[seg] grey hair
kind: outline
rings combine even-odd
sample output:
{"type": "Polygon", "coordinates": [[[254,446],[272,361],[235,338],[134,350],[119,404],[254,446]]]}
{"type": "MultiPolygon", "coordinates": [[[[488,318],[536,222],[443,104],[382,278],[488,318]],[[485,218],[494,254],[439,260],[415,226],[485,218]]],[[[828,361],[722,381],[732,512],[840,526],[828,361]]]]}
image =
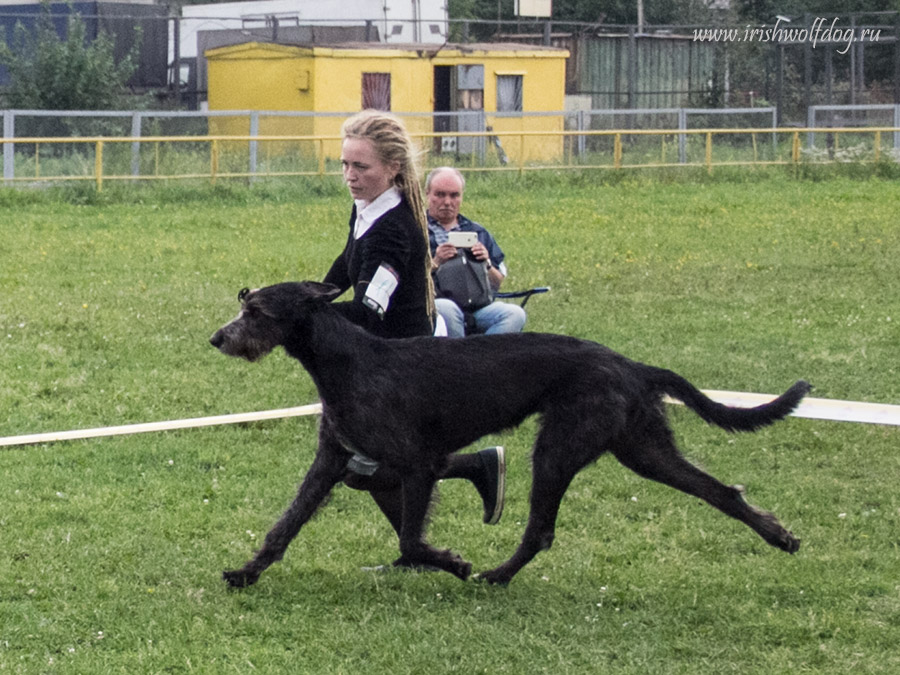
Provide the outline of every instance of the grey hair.
{"type": "Polygon", "coordinates": [[[443,173],[448,172],[455,174],[458,179],[460,180],[463,192],[465,189],[465,177],[459,170],[454,167],[448,166],[443,166],[432,169],[427,175],[425,183],[425,193],[430,193],[432,181],[437,176],[443,173]]]}

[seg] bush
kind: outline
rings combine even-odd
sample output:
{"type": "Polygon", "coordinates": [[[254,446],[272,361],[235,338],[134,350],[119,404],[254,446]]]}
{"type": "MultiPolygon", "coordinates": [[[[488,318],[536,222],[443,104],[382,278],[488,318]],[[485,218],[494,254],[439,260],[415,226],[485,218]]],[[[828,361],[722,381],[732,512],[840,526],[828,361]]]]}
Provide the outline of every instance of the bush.
{"type": "MultiPolygon", "coordinates": [[[[35,28],[31,31],[21,23],[16,23],[12,46],[0,42],[0,62],[10,70],[11,82],[7,95],[9,108],[51,110],[113,110],[130,106],[134,102],[126,101],[126,83],[136,70],[136,48],[117,64],[113,57],[113,38],[102,29],[93,41],[87,41],[85,22],[73,9],[69,15],[64,37],[59,36],[53,22],[49,3],[44,0],[35,28]]],[[[70,118],[38,118],[30,122],[34,128],[20,131],[26,135],[47,136],[93,135],[101,132],[95,126],[104,120],[70,118]]]]}

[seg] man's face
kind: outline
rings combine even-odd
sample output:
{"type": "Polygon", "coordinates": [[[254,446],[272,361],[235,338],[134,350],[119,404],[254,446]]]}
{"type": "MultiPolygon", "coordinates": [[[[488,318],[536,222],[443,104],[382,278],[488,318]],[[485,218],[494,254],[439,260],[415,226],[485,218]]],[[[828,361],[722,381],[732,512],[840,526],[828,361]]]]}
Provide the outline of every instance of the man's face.
{"type": "Polygon", "coordinates": [[[462,200],[462,183],[454,173],[446,171],[433,177],[427,195],[429,214],[443,225],[450,225],[455,224],[460,211],[462,200]]]}

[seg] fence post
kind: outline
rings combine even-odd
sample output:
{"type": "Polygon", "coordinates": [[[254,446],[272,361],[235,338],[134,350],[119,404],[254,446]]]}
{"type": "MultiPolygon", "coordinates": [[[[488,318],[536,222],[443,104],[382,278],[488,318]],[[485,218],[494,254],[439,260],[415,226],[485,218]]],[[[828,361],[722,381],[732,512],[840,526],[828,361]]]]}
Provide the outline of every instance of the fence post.
{"type": "Polygon", "coordinates": [[[874,142],[874,151],[875,155],[874,158],[876,163],[880,161],[881,149],[881,131],[875,131],[874,142]]]}
{"type": "MultiPolygon", "coordinates": [[[[814,106],[809,106],[807,114],[807,126],[810,130],[814,129],[816,124],[815,117],[816,110],[814,106]]],[[[807,149],[812,150],[815,146],[815,133],[809,130],[807,138],[807,149]]]]}
{"type": "Polygon", "coordinates": [[[772,138],[773,160],[777,159],[778,151],[778,142],[776,130],[777,128],[777,110],[773,108],[772,113],[772,138]]]}
{"type": "Polygon", "coordinates": [[[708,131],[706,135],[705,161],[707,166],[708,175],[712,175],[712,133],[708,131]]]}
{"type": "MultiPolygon", "coordinates": [[[[583,135],[579,135],[577,142],[577,153],[579,157],[583,157],[586,152],[586,137],[583,135]]],[[[586,111],[582,110],[579,110],[577,116],[578,131],[583,131],[587,128],[585,121],[586,111]]]]}
{"type": "MultiPolygon", "coordinates": [[[[140,151],[141,143],[135,140],[132,144],[131,172],[133,177],[138,177],[140,174],[140,151]]],[[[134,112],[132,115],[132,125],[131,132],[132,138],[141,138],[142,117],[140,112],[134,112]]]]}
{"type": "Polygon", "coordinates": [[[792,135],[792,163],[795,165],[799,163],[800,157],[800,145],[799,132],[795,130],[792,135]]]}
{"type": "Polygon", "coordinates": [[[251,111],[250,116],[250,136],[255,138],[249,142],[249,169],[251,183],[254,180],[257,169],[257,163],[258,141],[254,139],[259,135],[259,111],[251,111]]]}
{"type": "MultiPolygon", "coordinates": [[[[479,160],[482,166],[485,165],[488,139],[486,135],[483,134],[475,139],[474,139],[478,152],[479,160]]],[[[479,131],[484,132],[487,130],[487,116],[484,110],[476,112],[477,122],[479,125],[479,131]]]]}
{"type": "Polygon", "coordinates": [[[3,172],[5,181],[11,181],[15,178],[14,161],[14,152],[15,146],[12,140],[15,136],[14,131],[14,112],[6,109],[3,113],[3,136],[6,141],[3,146],[3,172]]]}
{"type": "Polygon", "coordinates": [[[103,141],[99,139],[96,143],[95,156],[95,174],[97,189],[98,192],[102,191],[103,181],[103,141]]]}
{"type": "Polygon", "coordinates": [[[893,146],[894,150],[900,149],[900,131],[897,130],[900,129],[900,105],[895,105],[893,112],[893,125],[895,129],[893,133],[893,146]]]}
{"type": "Polygon", "coordinates": [[[622,149],[621,134],[617,132],[614,137],[614,168],[618,169],[621,168],[622,162],[622,149]]]}
{"type": "Polygon", "coordinates": [[[215,185],[218,170],[219,152],[218,143],[216,139],[211,140],[211,184],[215,185]]]}
{"type": "MultiPolygon", "coordinates": [[[[687,162],[686,155],[686,136],[684,133],[680,133],[678,137],[679,153],[679,163],[684,164],[687,162]]],[[[681,132],[687,129],[687,116],[685,108],[678,109],[678,127],[681,132]]]]}
{"type": "MultiPolygon", "coordinates": [[[[519,173],[520,179],[524,174],[524,168],[525,146],[525,138],[524,134],[520,134],[519,137],[519,173]]],[[[484,163],[482,160],[482,166],[484,163]]]]}

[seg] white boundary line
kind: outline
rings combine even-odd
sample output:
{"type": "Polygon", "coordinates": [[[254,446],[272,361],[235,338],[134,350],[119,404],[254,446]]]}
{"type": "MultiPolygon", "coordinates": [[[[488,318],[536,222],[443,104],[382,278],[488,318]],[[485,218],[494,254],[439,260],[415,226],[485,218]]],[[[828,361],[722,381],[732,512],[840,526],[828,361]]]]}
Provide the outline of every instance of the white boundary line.
{"type": "MultiPolygon", "coordinates": [[[[825,420],[900,426],[900,405],[883,404],[816,398],[805,398],[791,415],[796,417],[825,420]]],[[[717,402],[727,405],[743,407],[754,407],[772,400],[778,395],[711,390],[704,390],[705,394],[717,402]]],[[[679,404],[681,402],[667,398],[665,402],[679,404]]]]}
{"type": "Polygon", "coordinates": [[[0,447],[44,443],[142,433],[204,427],[311,415],[320,414],[321,404],[311,404],[304,406],[248,413],[242,413],[149,423],[144,423],[89,429],[44,433],[0,438],[0,447]]]}
{"type": "MultiPolygon", "coordinates": [[[[7,447],[151,432],[166,431],[314,415],[321,414],[321,403],[296,407],[264,411],[165,421],[88,429],[15,436],[0,438],[0,447],[7,447]]],[[[825,420],[900,426],[900,405],[880,404],[816,398],[806,398],[791,415],[798,417],[825,420]]],[[[773,400],[777,395],[709,390],[703,392],[714,400],[727,405],[753,407],[773,400]]],[[[681,404],[679,401],[666,397],[666,403],[681,404]]]]}

